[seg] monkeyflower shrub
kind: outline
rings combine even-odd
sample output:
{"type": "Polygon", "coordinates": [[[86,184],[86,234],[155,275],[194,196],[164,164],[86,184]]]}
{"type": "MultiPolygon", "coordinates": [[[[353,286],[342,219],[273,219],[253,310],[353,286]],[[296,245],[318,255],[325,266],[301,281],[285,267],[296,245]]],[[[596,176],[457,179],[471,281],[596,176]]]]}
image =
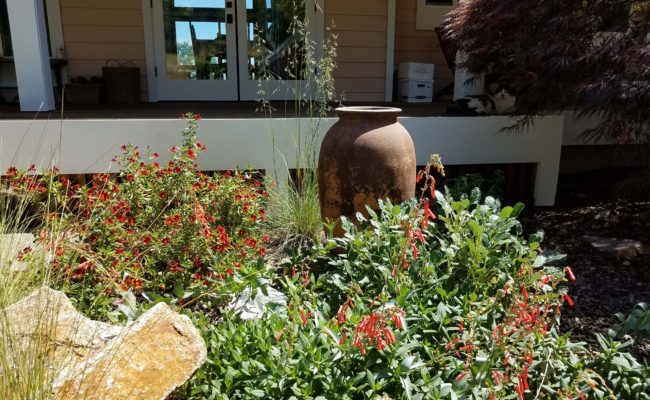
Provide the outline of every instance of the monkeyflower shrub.
{"type": "MultiPolygon", "coordinates": [[[[188,127],[183,131],[183,143],[170,149],[169,161],[161,165],[159,155],[130,145],[122,145],[122,154],[113,160],[120,168],[118,175],[100,174],[95,176],[88,186],[72,185],[66,177],[51,172],[38,178],[13,170],[8,184],[16,192],[39,197],[57,198],[62,206],[48,213],[46,223],[56,219],[60,229],[41,229],[37,239],[49,253],[51,270],[65,289],[84,311],[95,317],[106,318],[127,292],[148,302],[165,301],[184,306],[220,306],[244,284],[264,274],[265,237],[258,234],[257,225],[265,219],[263,203],[266,194],[259,182],[249,173],[239,172],[209,175],[199,172],[196,157],[207,148],[197,140],[198,116],[187,114],[188,127]]],[[[26,248],[20,256],[26,257],[30,251],[26,248]]]]}

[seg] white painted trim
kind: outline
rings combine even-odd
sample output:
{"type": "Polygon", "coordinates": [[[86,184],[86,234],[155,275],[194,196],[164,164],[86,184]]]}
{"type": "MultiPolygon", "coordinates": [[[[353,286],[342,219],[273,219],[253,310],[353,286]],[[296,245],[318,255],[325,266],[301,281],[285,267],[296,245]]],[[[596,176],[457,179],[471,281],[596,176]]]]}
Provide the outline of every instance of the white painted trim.
{"type": "Polygon", "coordinates": [[[386,57],[386,72],[385,95],[385,101],[391,102],[393,98],[393,85],[394,65],[395,43],[396,6],[396,0],[388,0],[387,36],[386,57]]]}
{"type": "MultiPolygon", "coordinates": [[[[410,133],[415,143],[417,163],[424,166],[432,152],[440,154],[446,165],[471,164],[536,163],[535,205],[548,206],[554,203],[559,168],[563,128],[563,116],[540,117],[529,131],[517,134],[497,133],[501,128],[512,125],[513,119],[503,116],[483,117],[407,117],[399,119],[410,133]]],[[[51,120],[5,120],[0,126],[0,160],[16,160],[15,166],[25,168],[32,164],[42,167],[50,166],[52,160],[61,160],[57,167],[65,174],[107,172],[112,156],[119,153],[121,144],[130,143],[165,155],[168,148],[183,140],[179,133],[185,124],[177,119],[121,120],[66,120],[61,121],[51,120]]],[[[277,159],[285,159],[289,168],[296,168],[295,149],[298,125],[294,119],[203,119],[199,124],[201,142],[207,144],[209,151],[198,160],[204,170],[227,170],[237,166],[273,170],[274,142],[277,159]],[[275,131],[275,142],[271,141],[275,131]]],[[[336,122],[335,117],[324,120],[319,135],[336,122]]],[[[302,119],[300,127],[304,139],[307,135],[309,119],[302,119]]],[[[9,165],[0,165],[0,169],[6,170],[9,165]]]]}
{"type": "Polygon", "coordinates": [[[50,42],[50,49],[52,57],[57,57],[57,53],[58,49],[65,49],[64,35],[62,25],[60,4],[60,0],[46,0],[50,42]]]}
{"type": "Polygon", "coordinates": [[[7,5],[14,56],[14,61],[21,111],[49,111],[55,109],[54,93],[48,47],[44,5],[42,0],[7,0],[7,5]]]}
{"type": "Polygon", "coordinates": [[[158,93],[156,77],[156,57],[154,39],[153,16],[153,10],[151,6],[150,0],[141,0],[142,5],[143,23],[144,29],[145,51],[147,78],[148,98],[148,102],[158,102],[158,93]]]}

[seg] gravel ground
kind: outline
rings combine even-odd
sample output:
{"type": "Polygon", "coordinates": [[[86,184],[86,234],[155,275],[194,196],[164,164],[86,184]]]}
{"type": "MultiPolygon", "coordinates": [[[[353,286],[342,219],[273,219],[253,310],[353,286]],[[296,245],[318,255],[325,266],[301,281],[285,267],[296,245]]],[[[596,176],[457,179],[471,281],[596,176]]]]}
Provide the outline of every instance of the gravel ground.
{"type": "MultiPolygon", "coordinates": [[[[577,279],[570,284],[570,294],[575,303],[575,307],[566,307],[562,317],[562,331],[572,331],[573,341],[581,340],[597,346],[594,333],[600,332],[606,335],[608,329],[617,322],[614,316],[618,311],[627,315],[638,302],[650,303],[650,254],[639,255],[629,260],[622,258],[609,257],[596,250],[584,239],[584,235],[636,240],[650,246],[650,202],[626,202],[615,198],[615,184],[631,172],[617,169],[587,174],[562,177],[559,184],[556,206],[549,208],[538,208],[528,212],[522,219],[526,231],[531,232],[541,229],[545,232],[544,249],[558,251],[567,255],[566,264],[572,267],[577,279]]],[[[639,357],[650,362],[650,339],[635,337],[635,344],[632,351],[639,357]]]]}

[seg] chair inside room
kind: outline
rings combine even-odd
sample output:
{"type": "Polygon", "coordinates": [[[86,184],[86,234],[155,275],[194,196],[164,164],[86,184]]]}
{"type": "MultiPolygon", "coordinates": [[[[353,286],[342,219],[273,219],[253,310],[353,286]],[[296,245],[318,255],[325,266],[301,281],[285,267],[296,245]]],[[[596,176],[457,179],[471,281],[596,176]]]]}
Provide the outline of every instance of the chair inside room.
{"type": "Polygon", "coordinates": [[[190,24],[190,30],[196,69],[196,79],[201,80],[215,80],[226,79],[227,62],[226,55],[226,48],[225,35],[217,34],[215,39],[197,39],[196,31],[194,24],[190,24]]]}

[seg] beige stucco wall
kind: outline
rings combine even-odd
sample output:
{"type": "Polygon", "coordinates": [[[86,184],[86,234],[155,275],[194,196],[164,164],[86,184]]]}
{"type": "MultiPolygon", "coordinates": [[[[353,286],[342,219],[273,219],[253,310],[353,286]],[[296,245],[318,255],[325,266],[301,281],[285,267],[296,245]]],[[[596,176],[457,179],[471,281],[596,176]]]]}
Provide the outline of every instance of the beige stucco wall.
{"type": "Polygon", "coordinates": [[[384,100],[386,73],[386,57],[388,10],[387,0],[326,0],[324,6],[325,24],[331,32],[338,35],[338,66],[335,76],[336,85],[338,90],[344,92],[345,101],[353,101],[380,102],[384,100]]]}
{"type": "Polygon", "coordinates": [[[141,74],[141,86],[142,98],[146,99],[147,88],[145,58],[144,31],[141,0],[60,0],[61,14],[69,76],[102,76],[102,67],[110,58],[123,62],[130,61],[140,68],[141,74]]]}
{"type": "Polygon", "coordinates": [[[438,40],[434,30],[416,30],[416,26],[417,4],[416,0],[397,0],[396,10],[395,43],[395,61],[396,65],[401,62],[413,62],[432,63],[436,65],[434,76],[434,85],[436,92],[453,81],[453,76],[447,65],[438,40]]]}

